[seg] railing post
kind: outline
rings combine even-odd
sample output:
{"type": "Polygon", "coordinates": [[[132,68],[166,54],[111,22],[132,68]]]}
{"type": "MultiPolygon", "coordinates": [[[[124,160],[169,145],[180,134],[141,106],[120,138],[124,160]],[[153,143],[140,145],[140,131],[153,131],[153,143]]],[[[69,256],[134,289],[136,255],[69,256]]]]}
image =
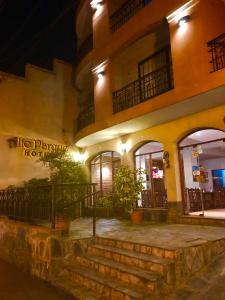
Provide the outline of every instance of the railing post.
{"type": "Polygon", "coordinates": [[[96,196],[95,185],[93,191],[93,237],[97,236],[96,235],[96,196]]]}
{"type": "Polygon", "coordinates": [[[55,186],[56,185],[52,184],[51,195],[51,209],[52,207],[51,212],[51,228],[54,229],[55,229],[55,186]]]}

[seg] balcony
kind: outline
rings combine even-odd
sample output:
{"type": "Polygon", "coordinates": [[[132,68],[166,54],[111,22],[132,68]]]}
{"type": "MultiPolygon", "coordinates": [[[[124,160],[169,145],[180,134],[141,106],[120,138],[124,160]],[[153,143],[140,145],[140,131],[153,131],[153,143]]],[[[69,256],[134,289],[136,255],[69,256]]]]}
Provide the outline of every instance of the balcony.
{"type": "Polygon", "coordinates": [[[212,66],[212,71],[210,72],[215,72],[224,68],[225,68],[225,33],[222,34],[216,38],[208,42],[207,45],[210,48],[209,51],[211,54],[211,59],[210,63],[212,66]]]}
{"type": "Polygon", "coordinates": [[[122,26],[132,17],[138,13],[141,9],[151,2],[151,0],[127,0],[117,11],[110,16],[110,27],[112,32],[114,32],[116,31],[122,26]]]}
{"type": "Polygon", "coordinates": [[[120,89],[112,93],[113,103],[113,112],[114,114],[136,105],[147,100],[166,92],[173,88],[173,82],[172,63],[171,59],[170,48],[168,47],[160,51],[145,59],[138,64],[139,78],[120,89]]]}
{"type": "Polygon", "coordinates": [[[95,122],[95,110],[93,105],[84,110],[80,113],[77,119],[77,131],[78,131],[95,122]]]}
{"type": "Polygon", "coordinates": [[[76,62],[77,64],[90,52],[93,48],[93,34],[90,34],[84,41],[79,48],[77,52],[76,58],[76,62]]]}

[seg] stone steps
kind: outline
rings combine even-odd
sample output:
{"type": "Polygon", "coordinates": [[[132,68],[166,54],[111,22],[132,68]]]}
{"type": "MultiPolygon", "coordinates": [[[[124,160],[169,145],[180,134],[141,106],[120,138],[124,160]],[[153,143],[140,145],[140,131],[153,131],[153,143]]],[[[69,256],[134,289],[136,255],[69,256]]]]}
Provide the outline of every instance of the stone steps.
{"type": "Polygon", "coordinates": [[[110,300],[104,296],[100,295],[99,295],[92,290],[87,288],[82,285],[77,284],[67,278],[63,278],[60,276],[59,278],[54,280],[54,285],[60,289],[64,291],[77,299],[82,300],[110,300]]]}
{"type": "Polygon", "coordinates": [[[121,249],[133,251],[138,252],[145,254],[148,254],[153,255],[159,257],[171,259],[176,259],[179,253],[178,254],[177,248],[171,249],[173,248],[162,248],[150,245],[147,245],[133,242],[129,241],[118,240],[109,238],[97,237],[95,237],[94,242],[96,244],[100,245],[109,246],[121,249]]]}
{"type": "MultiPolygon", "coordinates": [[[[59,278],[63,276],[64,282],[73,282],[77,285],[81,285],[88,289],[95,291],[96,295],[101,295],[104,299],[117,300],[143,300],[152,299],[151,294],[146,292],[146,290],[140,289],[131,285],[123,283],[110,277],[105,276],[96,271],[83,267],[77,264],[77,265],[74,264],[69,266],[63,271],[63,275],[59,276],[59,278]]],[[[75,296],[79,299],[86,299],[81,297],[75,296]]]]}
{"type": "Polygon", "coordinates": [[[114,278],[122,282],[142,288],[146,289],[150,292],[155,292],[159,284],[162,283],[162,277],[152,272],[141,270],[138,268],[131,266],[128,269],[127,265],[112,261],[103,257],[94,256],[86,255],[78,256],[74,259],[74,263],[79,264],[83,266],[96,271],[108,277],[114,278]]]}
{"type": "Polygon", "coordinates": [[[97,237],[91,240],[86,247],[77,251],[66,261],[62,261],[61,270],[58,274],[58,280],[62,279],[65,283],[69,282],[74,295],[77,299],[84,300],[94,299],[99,300],[150,300],[163,298],[171,289],[175,283],[175,264],[177,252],[173,249],[163,249],[153,246],[137,244],[129,242],[97,237]]]}
{"type": "Polygon", "coordinates": [[[129,266],[133,266],[141,269],[147,271],[151,271],[163,276],[168,284],[172,284],[174,281],[175,272],[174,267],[174,261],[169,259],[155,256],[133,251],[116,248],[110,246],[98,245],[97,244],[89,247],[88,250],[88,254],[95,256],[100,256],[118,263],[121,263],[129,266]]]}

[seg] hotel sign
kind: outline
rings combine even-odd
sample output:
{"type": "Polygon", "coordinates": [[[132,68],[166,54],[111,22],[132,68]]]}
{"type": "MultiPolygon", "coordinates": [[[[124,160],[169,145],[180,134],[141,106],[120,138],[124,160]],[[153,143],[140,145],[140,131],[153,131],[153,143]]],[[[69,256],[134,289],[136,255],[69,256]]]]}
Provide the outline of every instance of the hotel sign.
{"type": "Polygon", "coordinates": [[[18,148],[22,149],[25,156],[32,157],[39,157],[43,156],[44,153],[49,152],[60,150],[66,150],[67,146],[65,145],[48,143],[41,141],[43,140],[37,139],[30,139],[19,137],[15,137],[7,140],[10,148],[18,148]]]}

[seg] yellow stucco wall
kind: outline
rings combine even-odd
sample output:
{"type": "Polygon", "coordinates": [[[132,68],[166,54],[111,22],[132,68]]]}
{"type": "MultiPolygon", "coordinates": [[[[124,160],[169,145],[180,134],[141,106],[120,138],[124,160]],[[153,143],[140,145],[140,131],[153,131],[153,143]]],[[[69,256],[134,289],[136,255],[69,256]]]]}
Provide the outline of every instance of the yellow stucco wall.
{"type": "Polygon", "coordinates": [[[170,156],[170,168],[165,170],[166,187],[168,196],[168,202],[174,202],[181,201],[181,195],[179,162],[177,146],[179,141],[190,132],[203,128],[216,128],[225,131],[225,125],[224,121],[225,113],[225,105],[181,118],[179,119],[137,132],[133,134],[127,135],[117,139],[114,139],[88,147],[85,152],[88,164],[88,158],[92,157],[100,152],[109,151],[107,150],[120,152],[122,164],[127,164],[133,167],[133,153],[141,143],[144,143],[150,141],[158,141],[164,145],[164,150],[169,152],[170,156]],[[127,153],[123,154],[120,150],[120,143],[126,141],[128,149],[127,153]]]}
{"type": "Polygon", "coordinates": [[[10,185],[20,184],[25,180],[35,177],[44,177],[48,174],[41,167],[41,165],[36,163],[37,158],[24,155],[24,149],[20,148],[9,148],[8,139],[15,137],[21,137],[27,139],[34,139],[41,140],[46,143],[55,144],[60,144],[71,143],[73,134],[73,121],[76,115],[77,111],[75,103],[75,93],[72,84],[71,75],[72,69],[71,65],[55,59],[53,72],[41,68],[30,65],[26,65],[26,76],[24,78],[1,72],[0,73],[1,82],[0,85],[0,178],[0,189],[10,185]]]}

